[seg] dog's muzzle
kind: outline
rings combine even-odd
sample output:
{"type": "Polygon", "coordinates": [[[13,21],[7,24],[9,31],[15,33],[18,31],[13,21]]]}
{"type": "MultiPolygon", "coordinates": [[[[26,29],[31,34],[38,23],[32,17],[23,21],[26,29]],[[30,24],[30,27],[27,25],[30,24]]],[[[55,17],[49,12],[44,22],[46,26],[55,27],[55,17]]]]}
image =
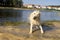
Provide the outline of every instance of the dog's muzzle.
{"type": "Polygon", "coordinates": [[[34,16],[36,17],[33,18],[34,20],[38,18],[39,17],[34,16]]]}

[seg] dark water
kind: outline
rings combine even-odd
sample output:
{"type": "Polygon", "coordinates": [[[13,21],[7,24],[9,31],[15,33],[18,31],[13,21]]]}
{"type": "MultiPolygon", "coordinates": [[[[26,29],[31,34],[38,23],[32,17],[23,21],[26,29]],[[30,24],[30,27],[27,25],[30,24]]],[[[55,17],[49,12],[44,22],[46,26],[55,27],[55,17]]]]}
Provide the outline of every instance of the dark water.
{"type": "MultiPolygon", "coordinates": [[[[28,18],[30,13],[34,11],[35,10],[12,10],[6,9],[4,10],[0,9],[0,22],[4,22],[8,21],[13,22],[20,22],[23,21],[21,22],[26,21],[28,22],[28,18]]],[[[59,21],[60,19],[60,11],[48,10],[40,10],[41,14],[41,18],[40,16],[41,20],[42,21],[51,20],[55,20],[59,21]]]]}

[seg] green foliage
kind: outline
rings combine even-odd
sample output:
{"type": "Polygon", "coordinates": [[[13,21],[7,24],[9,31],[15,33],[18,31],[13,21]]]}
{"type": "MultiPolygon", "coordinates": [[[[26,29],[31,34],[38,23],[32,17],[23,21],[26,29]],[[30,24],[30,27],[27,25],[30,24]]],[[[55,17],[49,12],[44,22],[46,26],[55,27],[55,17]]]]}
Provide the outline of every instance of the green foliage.
{"type": "Polygon", "coordinates": [[[4,6],[5,8],[5,6],[10,7],[22,7],[23,5],[23,4],[22,0],[7,0],[3,1],[5,0],[0,0],[0,6],[4,6]]]}

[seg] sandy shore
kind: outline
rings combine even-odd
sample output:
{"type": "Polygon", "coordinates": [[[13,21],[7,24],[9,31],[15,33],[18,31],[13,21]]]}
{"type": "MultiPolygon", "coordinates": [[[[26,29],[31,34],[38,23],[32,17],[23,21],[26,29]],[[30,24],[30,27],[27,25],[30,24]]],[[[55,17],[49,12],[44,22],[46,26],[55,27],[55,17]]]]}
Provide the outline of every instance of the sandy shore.
{"type": "Polygon", "coordinates": [[[0,40],[60,40],[60,22],[52,22],[52,24],[49,23],[49,25],[45,24],[44,23],[43,28],[45,32],[46,33],[42,34],[41,35],[40,30],[36,30],[35,28],[36,32],[35,30],[32,35],[30,34],[29,33],[29,24],[23,24],[16,26],[0,26],[0,40]]]}

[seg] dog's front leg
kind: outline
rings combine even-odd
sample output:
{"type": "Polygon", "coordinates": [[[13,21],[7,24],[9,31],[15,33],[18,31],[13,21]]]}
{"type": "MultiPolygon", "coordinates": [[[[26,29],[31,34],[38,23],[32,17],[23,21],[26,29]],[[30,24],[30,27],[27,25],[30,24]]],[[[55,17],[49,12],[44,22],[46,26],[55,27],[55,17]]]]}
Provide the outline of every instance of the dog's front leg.
{"type": "Polygon", "coordinates": [[[33,34],[32,33],[33,29],[32,31],[33,25],[32,23],[30,26],[30,30],[29,34],[33,34]]]}
{"type": "Polygon", "coordinates": [[[39,27],[41,30],[42,35],[44,32],[42,26],[40,25],[39,27]]]}

